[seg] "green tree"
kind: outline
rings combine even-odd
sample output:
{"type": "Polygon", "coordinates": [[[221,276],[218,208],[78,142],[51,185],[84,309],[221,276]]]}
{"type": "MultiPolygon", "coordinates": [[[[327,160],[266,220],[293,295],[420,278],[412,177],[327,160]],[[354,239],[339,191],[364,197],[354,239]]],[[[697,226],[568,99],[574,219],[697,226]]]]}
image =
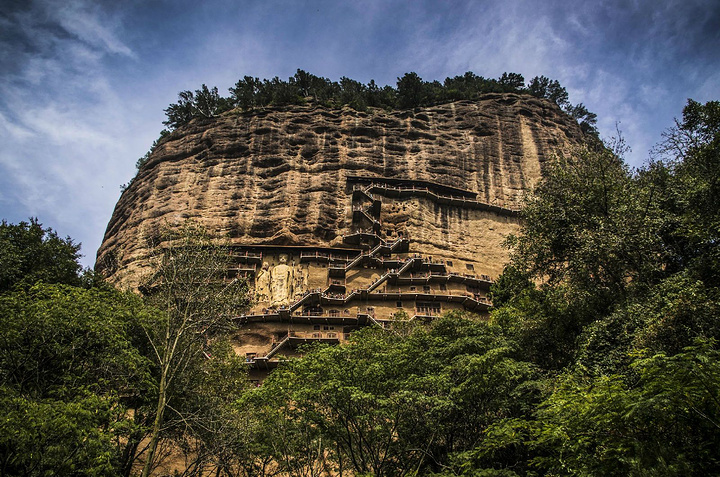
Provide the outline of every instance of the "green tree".
{"type": "Polygon", "coordinates": [[[516,73],[510,73],[504,72],[498,80],[498,82],[503,89],[504,90],[510,92],[519,92],[523,90],[525,85],[524,77],[520,74],[516,73]]]}
{"type": "Polygon", "coordinates": [[[387,110],[391,110],[397,106],[397,91],[392,87],[387,85],[381,88],[372,80],[371,80],[367,88],[367,94],[366,92],[368,106],[383,108],[387,110]]]}
{"type": "Polygon", "coordinates": [[[561,107],[569,106],[569,96],[566,89],[556,80],[551,80],[545,76],[533,77],[527,87],[529,93],[537,97],[548,99],[552,101],[561,107]]]}
{"type": "Polygon", "coordinates": [[[719,445],[720,411],[720,356],[711,344],[701,342],[672,357],[662,354],[636,359],[633,364],[639,379],[630,381],[624,376],[583,377],[575,373],[562,379],[557,389],[538,411],[536,444],[541,453],[534,461],[535,465],[555,475],[712,475],[720,471],[720,462],[715,451],[719,445]]]}
{"type": "Polygon", "coordinates": [[[229,89],[230,95],[230,99],[235,107],[239,107],[245,110],[249,110],[255,107],[265,105],[260,97],[264,83],[257,78],[249,76],[245,76],[235,84],[235,86],[229,89]]]}
{"type": "Polygon", "coordinates": [[[425,91],[425,85],[422,79],[414,72],[410,72],[397,79],[397,88],[398,106],[403,109],[414,108],[419,106],[426,100],[425,91]]]}
{"type": "Polygon", "coordinates": [[[0,292],[6,291],[19,284],[31,285],[40,280],[50,283],[61,283],[73,285],[77,285],[81,283],[79,275],[81,268],[78,262],[80,255],[80,244],[76,244],[68,237],[62,239],[50,228],[44,228],[35,217],[28,221],[17,224],[10,224],[3,220],[0,224],[0,292]]]}
{"type": "Polygon", "coordinates": [[[68,475],[127,475],[133,462],[134,449],[142,434],[142,409],[151,387],[149,363],[138,350],[136,319],[150,319],[151,314],[136,296],[118,292],[107,287],[88,290],[67,285],[39,283],[26,290],[18,290],[0,295],[0,404],[4,416],[0,429],[0,463],[4,475],[45,475],[49,472],[68,475]]]}
{"type": "Polygon", "coordinates": [[[143,473],[143,477],[149,475],[153,465],[158,444],[163,436],[163,429],[172,428],[172,421],[176,418],[183,422],[187,422],[187,417],[171,404],[183,388],[183,384],[196,380],[197,373],[202,373],[202,364],[212,340],[234,328],[233,320],[248,304],[247,284],[242,279],[228,277],[231,254],[228,247],[214,242],[205,231],[190,221],[173,230],[168,230],[161,236],[162,242],[153,244],[151,259],[154,271],[142,287],[147,301],[163,312],[160,319],[143,323],[144,331],[152,351],[151,356],[157,367],[157,401],[143,473]]]}
{"type": "Polygon", "coordinates": [[[265,80],[262,87],[270,99],[270,104],[277,106],[293,105],[302,104],[304,101],[297,86],[292,82],[282,80],[277,76],[270,80],[265,80]]]}
{"type": "Polygon", "coordinates": [[[664,217],[652,188],[645,183],[646,177],[634,175],[611,150],[603,149],[597,150],[581,149],[570,159],[563,160],[550,170],[547,177],[524,206],[522,236],[512,238],[509,243],[513,248],[513,266],[519,270],[525,270],[533,277],[540,278],[551,284],[565,284],[599,299],[598,304],[605,303],[600,312],[622,299],[635,287],[643,287],[665,276],[663,272],[668,258],[661,240],[654,232],[662,225],[664,217]]]}
{"type": "Polygon", "coordinates": [[[366,95],[367,87],[359,82],[346,77],[341,77],[340,82],[340,100],[341,104],[347,104],[352,108],[358,110],[364,110],[367,108],[366,95]]]}
{"type": "Polygon", "coordinates": [[[677,221],[664,231],[666,239],[684,263],[707,284],[715,287],[720,286],[720,221],[720,123],[720,101],[709,101],[704,105],[689,99],[683,111],[683,119],[664,134],[664,140],[655,151],[660,157],[669,161],[669,172],[666,176],[665,188],[668,196],[666,207],[677,221]]]}
{"type": "Polygon", "coordinates": [[[194,92],[190,91],[183,91],[178,94],[178,102],[170,105],[164,110],[168,119],[162,123],[173,130],[191,121],[192,119],[201,117],[206,118],[212,118],[231,108],[232,101],[219,95],[217,87],[209,88],[204,84],[200,88],[194,92]]]}
{"type": "Polygon", "coordinates": [[[587,110],[587,108],[581,103],[575,105],[571,105],[568,103],[564,110],[578,122],[583,132],[587,134],[592,133],[597,134],[596,126],[597,120],[597,115],[587,110]]]}
{"type": "Polygon", "coordinates": [[[241,406],[245,409],[255,406],[272,419],[275,436],[263,436],[274,458],[284,470],[295,475],[311,475],[323,468],[332,468],[336,473],[348,468],[355,473],[371,473],[375,475],[402,475],[440,469],[447,465],[449,456],[473,449],[483,438],[483,433],[496,419],[523,416],[540,397],[534,380],[538,377],[535,367],[512,359],[513,350],[500,334],[500,329],[456,315],[445,317],[428,327],[404,323],[390,330],[368,329],[355,333],[349,345],[313,348],[301,359],[286,363],[273,373],[261,388],[249,394],[241,406]]]}
{"type": "Polygon", "coordinates": [[[163,121],[163,125],[167,126],[171,131],[183,125],[188,123],[195,117],[193,109],[194,95],[192,91],[187,90],[178,93],[178,102],[170,105],[164,111],[168,120],[163,121]]]}
{"type": "Polygon", "coordinates": [[[214,117],[229,109],[227,100],[219,95],[217,87],[209,88],[203,83],[200,90],[196,90],[194,101],[194,113],[196,116],[208,118],[214,117]]]}
{"type": "Polygon", "coordinates": [[[524,209],[523,235],[510,241],[515,246],[511,264],[492,289],[501,306],[492,313],[492,320],[517,342],[520,356],[561,372],[542,405],[529,418],[503,419],[490,426],[486,441],[460,461],[469,474],[478,469],[478,457],[518,448],[527,456],[525,468],[555,475],[710,475],[718,472],[718,460],[710,449],[717,447],[719,392],[717,388],[719,327],[716,319],[720,305],[717,277],[718,267],[715,202],[720,117],[718,105],[689,102],[682,116],[657,150],[670,160],[657,161],[638,171],[630,171],[610,149],[585,150],[559,168],[553,168],[524,209]]]}
{"type": "MultiPolygon", "coordinates": [[[[247,433],[257,430],[247,425],[241,412],[235,407],[235,403],[242,398],[247,386],[247,365],[244,359],[236,354],[228,340],[219,338],[206,348],[205,355],[197,362],[198,372],[186,373],[177,380],[172,406],[173,412],[178,416],[182,416],[182,427],[178,427],[173,437],[175,445],[184,451],[188,465],[184,473],[191,475],[237,475],[236,470],[244,461],[243,456],[247,454],[247,433]]],[[[172,418],[165,423],[172,424],[172,418]]],[[[270,425],[264,421],[262,425],[270,425]]]]}

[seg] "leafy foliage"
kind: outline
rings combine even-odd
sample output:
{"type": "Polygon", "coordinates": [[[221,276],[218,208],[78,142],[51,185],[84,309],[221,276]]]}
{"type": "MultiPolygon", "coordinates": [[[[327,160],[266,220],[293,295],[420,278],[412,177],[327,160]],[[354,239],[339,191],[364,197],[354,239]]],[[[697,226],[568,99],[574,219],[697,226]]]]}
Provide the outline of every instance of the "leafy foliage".
{"type": "Polygon", "coordinates": [[[228,277],[230,252],[228,248],[213,242],[204,230],[190,221],[181,226],[167,231],[161,236],[160,242],[153,245],[151,257],[153,271],[141,288],[146,295],[146,301],[163,312],[159,319],[140,323],[150,348],[152,359],[157,367],[157,401],[143,475],[148,476],[153,466],[158,443],[174,425],[186,426],[193,419],[191,413],[186,414],[181,406],[169,404],[175,400],[182,401],[184,389],[196,389],[206,370],[203,365],[214,337],[222,336],[233,328],[233,317],[237,316],[248,304],[247,285],[244,280],[228,277]]]}
{"type": "Polygon", "coordinates": [[[16,226],[3,223],[2,262],[8,265],[6,290],[0,291],[0,407],[4,416],[0,426],[0,469],[4,475],[130,475],[138,458],[146,453],[147,439],[172,437],[174,443],[194,456],[194,469],[224,469],[227,451],[221,438],[227,436],[225,416],[232,416],[231,403],[238,398],[245,381],[246,367],[221,337],[230,315],[222,312],[224,304],[235,306],[245,304],[245,284],[239,282],[195,288],[204,280],[218,279],[221,268],[229,254],[199,240],[200,233],[188,226],[170,239],[184,240],[177,250],[163,250],[158,257],[164,265],[153,278],[153,300],[162,297],[165,310],[150,307],[135,294],[120,292],[100,282],[96,276],[78,277],[78,246],[33,222],[16,226]],[[29,267],[22,260],[25,247],[39,259],[29,267]],[[212,307],[212,292],[223,304],[212,307]],[[159,407],[158,402],[173,406],[171,412],[159,407]],[[162,432],[157,432],[156,423],[163,423],[162,432]]]}
{"type": "Polygon", "coordinates": [[[231,106],[227,99],[220,96],[217,87],[209,88],[204,83],[200,89],[194,92],[190,91],[183,91],[178,94],[178,102],[169,106],[165,111],[167,120],[162,123],[167,126],[172,130],[194,118],[209,118],[214,117],[225,111],[229,110],[231,106]]]}
{"type": "Polygon", "coordinates": [[[107,288],[82,289],[78,287],[38,283],[27,290],[19,290],[0,295],[0,386],[5,419],[0,427],[0,461],[10,475],[42,475],[49,471],[81,475],[116,475],[126,464],[126,446],[132,433],[136,432],[136,422],[126,414],[127,408],[138,408],[151,387],[149,363],[141,354],[133,337],[134,321],[137,317],[148,314],[137,297],[107,288]]]}
{"type": "Polygon", "coordinates": [[[0,224],[0,292],[9,290],[16,285],[30,285],[40,280],[50,283],[63,283],[73,285],[80,285],[79,273],[81,268],[78,264],[80,245],[75,243],[68,237],[62,239],[50,228],[44,229],[37,219],[32,219],[28,222],[21,222],[17,224],[8,224],[4,219],[0,224]]]}
{"type": "Polygon", "coordinates": [[[538,375],[533,365],[514,360],[498,329],[457,315],[438,320],[432,327],[413,326],[388,332],[381,329],[367,329],[356,333],[348,346],[314,348],[303,359],[290,361],[271,375],[262,387],[248,395],[241,405],[252,414],[277,416],[279,435],[262,436],[273,444],[263,447],[282,469],[296,475],[313,475],[310,469],[350,469],[354,472],[376,475],[401,475],[440,468],[450,454],[470,448],[482,440],[483,431],[496,419],[523,415],[525,405],[540,396],[532,380],[538,375]]]}
{"type": "Polygon", "coordinates": [[[526,93],[553,101],[579,122],[585,132],[595,134],[596,116],[580,104],[573,106],[569,103],[567,91],[556,80],[552,81],[544,76],[533,78],[526,88],[524,77],[517,73],[504,73],[497,79],[489,79],[468,72],[463,75],[445,79],[443,83],[436,81],[425,81],[415,72],[407,73],[397,79],[396,87],[388,86],[380,87],[372,79],[367,85],[343,76],[338,82],[298,69],[295,75],[285,81],[277,77],[268,80],[250,76],[245,76],[229,89],[230,96],[226,98],[219,96],[216,88],[209,89],[204,83],[200,90],[180,92],[178,103],[170,105],[165,111],[168,119],[163,123],[172,130],[197,118],[213,117],[233,108],[247,110],[260,107],[304,104],[308,99],[329,107],[347,106],[361,111],[369,107],[385,108],[389,110],[422,107],[452,101],[478,99],[482,94],[507,92],[526,93]]]}
{"type": "Polygon", "coordinates": [[[720,356],[712,344],[700,342],[671,357],[661,354],[636,360],[633,367],[638,376],[638,382],[628,383],[622,375],[603,375],[585,378],[576,372],[566,375],[539,411],[534,445],[546,452],[534,458],[536,465],[556,475],[709,475],[717,473],[720,463],[715,451],[719,445],[720,403],[717,399],[720,394],[720,356]]]}
{"type": "MultiPolygon", "coordinates": [[[[488,433],[502,450],[511,435],[520,435],[526,453],[525,468],[555,475],[706,475],[718,473],[720,463],[711,450],[717,447],[720,392],[717,388],[720,291],[717,284],[718,238],[714,228],[717,196],[713,189],[720,160],[716,101],[702,105],[690,100],[675,128],[668,132],[658,151],[670,160],[654,162],[641,171],[630,171],[609,150],[583,151],[553,170],[526,205],[522,235],[512,239],[513,261],[493,290],[503,305],[493,313],[493,320],[518,343],[521,355],[545,368],[561,372],[543,403],[526,419],[496,421],[488,433]]],[[[471,452],[463,462],[476,469],[472,456],[483,455],[486,445],[471,452]]]]}

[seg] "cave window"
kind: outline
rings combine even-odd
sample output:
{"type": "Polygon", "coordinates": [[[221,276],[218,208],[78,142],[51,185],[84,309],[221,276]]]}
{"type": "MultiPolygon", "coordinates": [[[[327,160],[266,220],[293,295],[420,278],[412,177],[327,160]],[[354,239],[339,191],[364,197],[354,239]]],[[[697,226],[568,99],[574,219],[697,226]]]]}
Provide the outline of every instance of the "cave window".
{"type": "Polygon", "coordinates": [[[423,287],[423,292],[427,292],[426,293],[431,291],[430,286],[426,285],[424,286],[423,287]]]}
{"type": "Polygon", "coordinates": [[[441,313],[441,307],[440,303],[434,302],[418,302],[416,306],[417,306],[417,312],[421,314],[428,314],[433,315],[441,313]]]}
{"type": "Polygon", "coordinates": [[[403,306],[401,301],[397,301],[396,303],[396,307],[398,308],[402,308],[403,306]]]}
{"type": "Polygon", "coordinates": [[[466,266],[467,270],[474,271],[474,265],[469,263],[467,263],[466,266]]]}
{"type": "Polygon", "coordinates": [[[314,325],[313,329],[316,330],[320,330],[320,325],[314,325]]]}
{"type": "Polygon", "coordinates": [[[453,266],[453,262],[449,260],[445,263],[447,263],[447,266],[451,267],[453,266]]]}

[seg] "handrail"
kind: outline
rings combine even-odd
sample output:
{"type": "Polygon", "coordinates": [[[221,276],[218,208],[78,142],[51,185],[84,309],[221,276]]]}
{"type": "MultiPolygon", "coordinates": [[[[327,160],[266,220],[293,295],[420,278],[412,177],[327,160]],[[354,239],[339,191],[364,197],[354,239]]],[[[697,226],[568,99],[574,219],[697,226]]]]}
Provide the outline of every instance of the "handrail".
{"type": "Polygon", "coordinates": [[[408,192],[412,195],[416,193],[422,193],[430,196],[437,202],[447,201],[451,202],[462,202],[461,207],[473,206],[482,210],[486,210],[502,214],[513,216],[519,215],[520,210],[486,203],[473,199],[469,199],[463,196],[443,195],[437,193],[426,187],[422,188],[414,187],[394,187],[378,183],[372,183],[366,188],[368,194],[376,189],[380,191],[395,191],[399,193],[408,192]]]}
{"type": "Polygon", "coordinates": [[[257,253],[253,252],[245,251],[244,253],[238,254],[231,250],[229,254],[231,257],[236,258],[259,258],[261,259],[264,255],[260,252],[257,253]]]}

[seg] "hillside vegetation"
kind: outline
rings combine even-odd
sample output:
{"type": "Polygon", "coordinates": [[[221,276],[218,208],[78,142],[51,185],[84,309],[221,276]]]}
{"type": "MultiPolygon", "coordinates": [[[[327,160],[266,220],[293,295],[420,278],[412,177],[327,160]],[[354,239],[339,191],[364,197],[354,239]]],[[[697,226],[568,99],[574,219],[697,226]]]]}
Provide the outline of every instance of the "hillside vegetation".
{"type": "MultiPolygon", "coordinates": [[[[147,299],[110,289],[89,272],[78,274],[77,245],[34,222],[0,226],[0,261],[3,274],[0,311],[0,475],[130,475],[143,467],[149,476],[169,445],[188,455],[187,475],[248,476],[320,476],[326,471],[350,475],[528,476],[533,475],[715,475],[720,473],[720,312],[720,103],[689,101],[675,127],[667,132],[650,164],[633,171],[621,160],[624,146],[620,139],[608,148],[577,150],[572,157],[560,158],[524,204],[522,232],[508,239],[513,258],[493,288],[494,309],[488,322],[453,313],[426,326],[406,322],[388,330],[376,328],[356,332],[348,345],[310,347],[302,359],[288,360],[259,388],[246,385],[244,365],[226,343],[232,331],[225,290],[202,296],[217,319],[192,308],[199,273],[218,273],[203,234],[190,226],[178,237],[189,260],[170,259],[169,251],[158,250],[158,272],[186,263],[172,274],[157,273],[148,284],[147,299]],[[152,462],[145,463],[150,443],[152,462]]],[[[239,312],[246,303],[244,284],[236,282],[231,307],[239,312]]]]}
{"type": "Polygon", "coordinates": [[[220,96],[216,87],[209,88],[203,84],[200,90],[179,92],[177,103],[171,104],[165,111],[168,119],[163,123],[173,130],[197,117],[212,117],[234,108],[249,109],[260,107],[304,104],[309,99],[328,107],[348,106],[360,110],[375,107],[389,109],[408,109],[461,100],[477,100],[480,95],[488,93],[524,93],[551,100],[576,119],[587,133],[595,130],[596,115],[588,111],[582,103],[572,106],[566,89],[556,80],[552,80],[544,76],[534,77],[526,85],[523,75],[516,73],[504,73],[497,79],[485,78],[472,72],[439,81],[425,81],[414,72],[407,73],[397,79],[396,88],[388,85],[381,87],[372,80],[367,84],[342,76],[337,82],[298,69],[295,75],[285,81],[277,77],[261,80],[257,77],[245,76],[229,89],[229,97],[220,96]]]}

